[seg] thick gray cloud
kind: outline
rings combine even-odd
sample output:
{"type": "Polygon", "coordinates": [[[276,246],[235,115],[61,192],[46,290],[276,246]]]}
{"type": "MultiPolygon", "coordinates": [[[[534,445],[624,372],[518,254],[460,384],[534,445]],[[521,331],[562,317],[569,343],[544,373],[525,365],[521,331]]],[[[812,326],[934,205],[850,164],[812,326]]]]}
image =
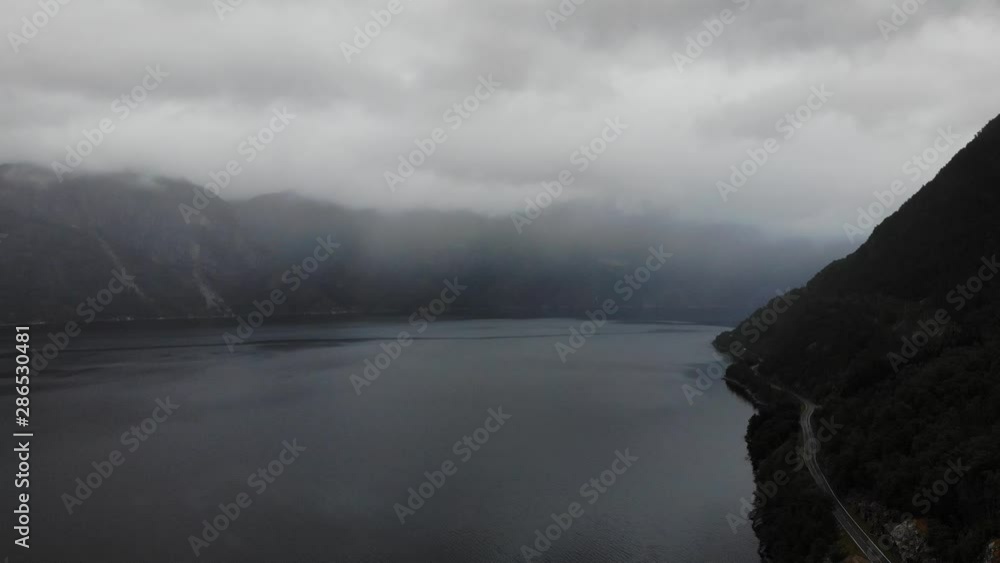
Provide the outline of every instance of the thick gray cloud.
{"type": "Polygon", "coordinates": [[[576,178],[561,197],[613,199],[623,207],[722,221],[741,221],[774,230],[833,237],[896,178],[907,179],[909,196],[959,147],[952,148],[912,183],[902,170],[908,159],[933,144],[939,128],[952,127],[963,143],[1000,111],[995,94],[1000,86],[1000,8],[992,1],[849,0],[842,2],[805,2],[798,0],[587,0],[553,26],[560,0],[398,0],[402,9],[368,44],[345,61],[344,46],[390,1],[246,0],[220,18],[217,6],[229,0],[70,0],[9,0],[0,9],[7,44],[0,53],[0,152],[3,161],[30,161],[49,166],[107,117],[116,126],[76,171],[129,169],[187,178],[201,185],[235,159],[244,170],[225,191],[229,198],[290,189],[356,206],[396,209],[415,207],[468,208],[499,215],[519,208],[565,168],[576,178]],[[390,190],[383,175],[438,127],[448,136],[405,183],[390,190]],[[781,143],[765,165],[724,202],[716,185],[770,137],[781,143]],[[629,127],[586,171],[579,171],[573,152],[602,133],[606,119],[618,117],[629,127]],[[273,109],[285,107],[297,117],[248,163],[240,145],[246,138],[270,123],[273,109]],[[157,66],[169,75],[124,120],[113,101],[141,84],[148,68],[157,66]],[[834,95],[787,139],[779,122],[809,100],[812,88],[822,86],[834,95]],[[481,78],[490,77],[502,86],[459,122],[449,109],[475,93],[481,78]],[[687,51],[690,38],[708,38],[705,21],[722,17],[726,9],[733,14],[701,52],[687,51]],[[885,34],[896,5],[913,12],[885,34]],[[60,5],[53,17],[35,16],[45,5],[60,5]],[[22,20],[49,20],[34,33],[22,20]],[[677,55],[696,54],[679,66],[677,55]]]}

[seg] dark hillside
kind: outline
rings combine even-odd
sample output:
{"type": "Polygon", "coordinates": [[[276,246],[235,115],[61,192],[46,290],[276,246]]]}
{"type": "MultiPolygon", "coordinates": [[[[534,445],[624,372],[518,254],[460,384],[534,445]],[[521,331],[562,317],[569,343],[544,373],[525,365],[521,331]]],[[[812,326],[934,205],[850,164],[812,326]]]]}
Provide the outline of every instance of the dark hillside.
{"type": "MultiPolygon", "coordinates": [[[[755,341],[751,332],[738,329],[720,336],[716,345],[727,350],[745,346],[742,363],[760,363],[760,374],[795,389],[824,406],[824,416],[833,417],[847,428],[822,450],[822,462],[840,494],[854,499],[859,507],[872,501],[871,527],[881,530],[886,524],[903,522],[905,513],[915,514],[929,547],[919,561],[980,561],[989,540],[1000,535],[1000,262],[1000,119],[995,119],[927,185],[875,230],[869,240],[855,253],[828,266],[798,292],[802,297],[755,341]],[[958,462],[970,468],[943,494],[930,501],[924,492],[958,462]]],[[[783,560],[809,560],[806,553],[782,553],[783,560]]]]}

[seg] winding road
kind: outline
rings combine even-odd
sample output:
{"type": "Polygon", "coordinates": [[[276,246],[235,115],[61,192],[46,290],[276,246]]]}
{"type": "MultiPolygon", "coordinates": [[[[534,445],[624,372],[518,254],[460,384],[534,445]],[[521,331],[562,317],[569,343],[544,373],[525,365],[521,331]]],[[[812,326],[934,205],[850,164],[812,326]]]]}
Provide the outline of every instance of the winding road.
{"type": "Polygon", "coordinates": [[[803,405],[800,421],[804,443],[811,443],[816,445],[815,450],[811,455],[803,455],[810,473],[819,487],[835,501],[835,507],[834,514],[841,527],[851,538],[858,547],[872,563],[892,563],[891,559],[879,548],[877,542],[870,538],[862,526],[857,523],[837,496],[820,468],[817,457],[820,441],[816,437],[811,421],[817,405],[798,395],[787,390],[774,387],[790,393],[798,398],[803,405]]]}

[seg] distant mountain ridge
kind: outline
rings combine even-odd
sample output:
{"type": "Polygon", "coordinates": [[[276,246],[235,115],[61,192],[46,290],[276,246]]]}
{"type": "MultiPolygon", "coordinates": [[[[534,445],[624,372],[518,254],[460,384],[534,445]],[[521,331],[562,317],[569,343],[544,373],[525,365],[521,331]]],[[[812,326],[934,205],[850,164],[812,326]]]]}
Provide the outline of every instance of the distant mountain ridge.
{"type": "Polygon", "coordinates": [[[102,319],[196,318],[229,316],[245,312],[274,289],[283,287],[282,273],[311,254],[319,238],[333,237],[340,249],[280,306],[278,315],[321,315],[339,313],[408,315],[441,291],[443,280],[458,277],[471,288],[454,306],[454,312],[473,315],[516,316],[580,315],[613,293],[614,284],[646,258],[648,246],[664,244],[676,257],[623,308],[622,318],[649,317],[724,323],[740,317],[765,295],[803,280],[824,258],[840,254],[847,244],[818,245],[804,241],[774,241],[745,227],[668,221],[654,215],[634,216],[581,206],[553,207],[520,236],[508,217],[490,218],[469,212],[412,211],[392,214],[346,208],[283,192],[239,201],[210,198],[198,202],[202,188],[183,181],[130,174],[76,174],[60,184],[47,169],[20,164],[0,165],[0,231],[8,236],[0,246],[0,264],[6,274],[0,281],[0,323],[76,319],[78,306],[108,284],[112,271],[123,270],[135,278],[135,288],[119,294],[96,314],[102,319]],[[762,255],[781,256],[770,263],[759,262],[762,255]]]}

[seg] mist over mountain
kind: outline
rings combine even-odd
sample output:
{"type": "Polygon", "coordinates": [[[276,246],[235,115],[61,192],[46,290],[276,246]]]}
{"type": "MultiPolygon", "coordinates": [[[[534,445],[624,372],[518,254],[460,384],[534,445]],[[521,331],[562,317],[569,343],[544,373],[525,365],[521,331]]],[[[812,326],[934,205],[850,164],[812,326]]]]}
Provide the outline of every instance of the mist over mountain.
{"type": "Polygon", "coordinates": [[[281,0],[11,0],[0,3],[6,45],[0,49],[0,322],[6,332],[4,402],[15,444],[0,461],[12,537],[1,563],[40,561],[458,563],[1000,563],[1000,57],[1000,2],[993,0],[850,0],[839,2],[728,0],[281,0]]]}
{"type": "Polygon", "coordinates": [[[276,288],[288,287],[290,277],[301,278],[277,315],[345,313],[407,315],[441,292],[444,280],[457,279],[469,289],[451,309],[457,314],[519,316],[580,315],[616,293],[615,286],[642,265],[653,248],[672,255],[666,266],[634,290],[635,297],[623,305],[622,317],[668,318],[722,323],[739,318],[759,302],[802,281],[823,262],[848,252],[848,242],[769,237],[748,226],[712,224],[580,204],[554,205],[520,230],[510,216],[486,216],[471,212],[412,211],[395,213],[355,210],[283,192],[234,202],[205,196],[203,189],[183,181],[130,174],[83,175],[58,183],[47,170],[21,164],[0,165],[0,231],[8,235],[0,247],[0,263],[6,272],[0,297],[5,322],[79,318],[78,306],[107,286],[114,270],[134,277],[135,287],[115,297],[105,308],[86,315],[102,319],[219,317],[246,311],[276,288]],[[285,272],[313,254],[318,238],[340,246],[307,278],[285,272]]]}

